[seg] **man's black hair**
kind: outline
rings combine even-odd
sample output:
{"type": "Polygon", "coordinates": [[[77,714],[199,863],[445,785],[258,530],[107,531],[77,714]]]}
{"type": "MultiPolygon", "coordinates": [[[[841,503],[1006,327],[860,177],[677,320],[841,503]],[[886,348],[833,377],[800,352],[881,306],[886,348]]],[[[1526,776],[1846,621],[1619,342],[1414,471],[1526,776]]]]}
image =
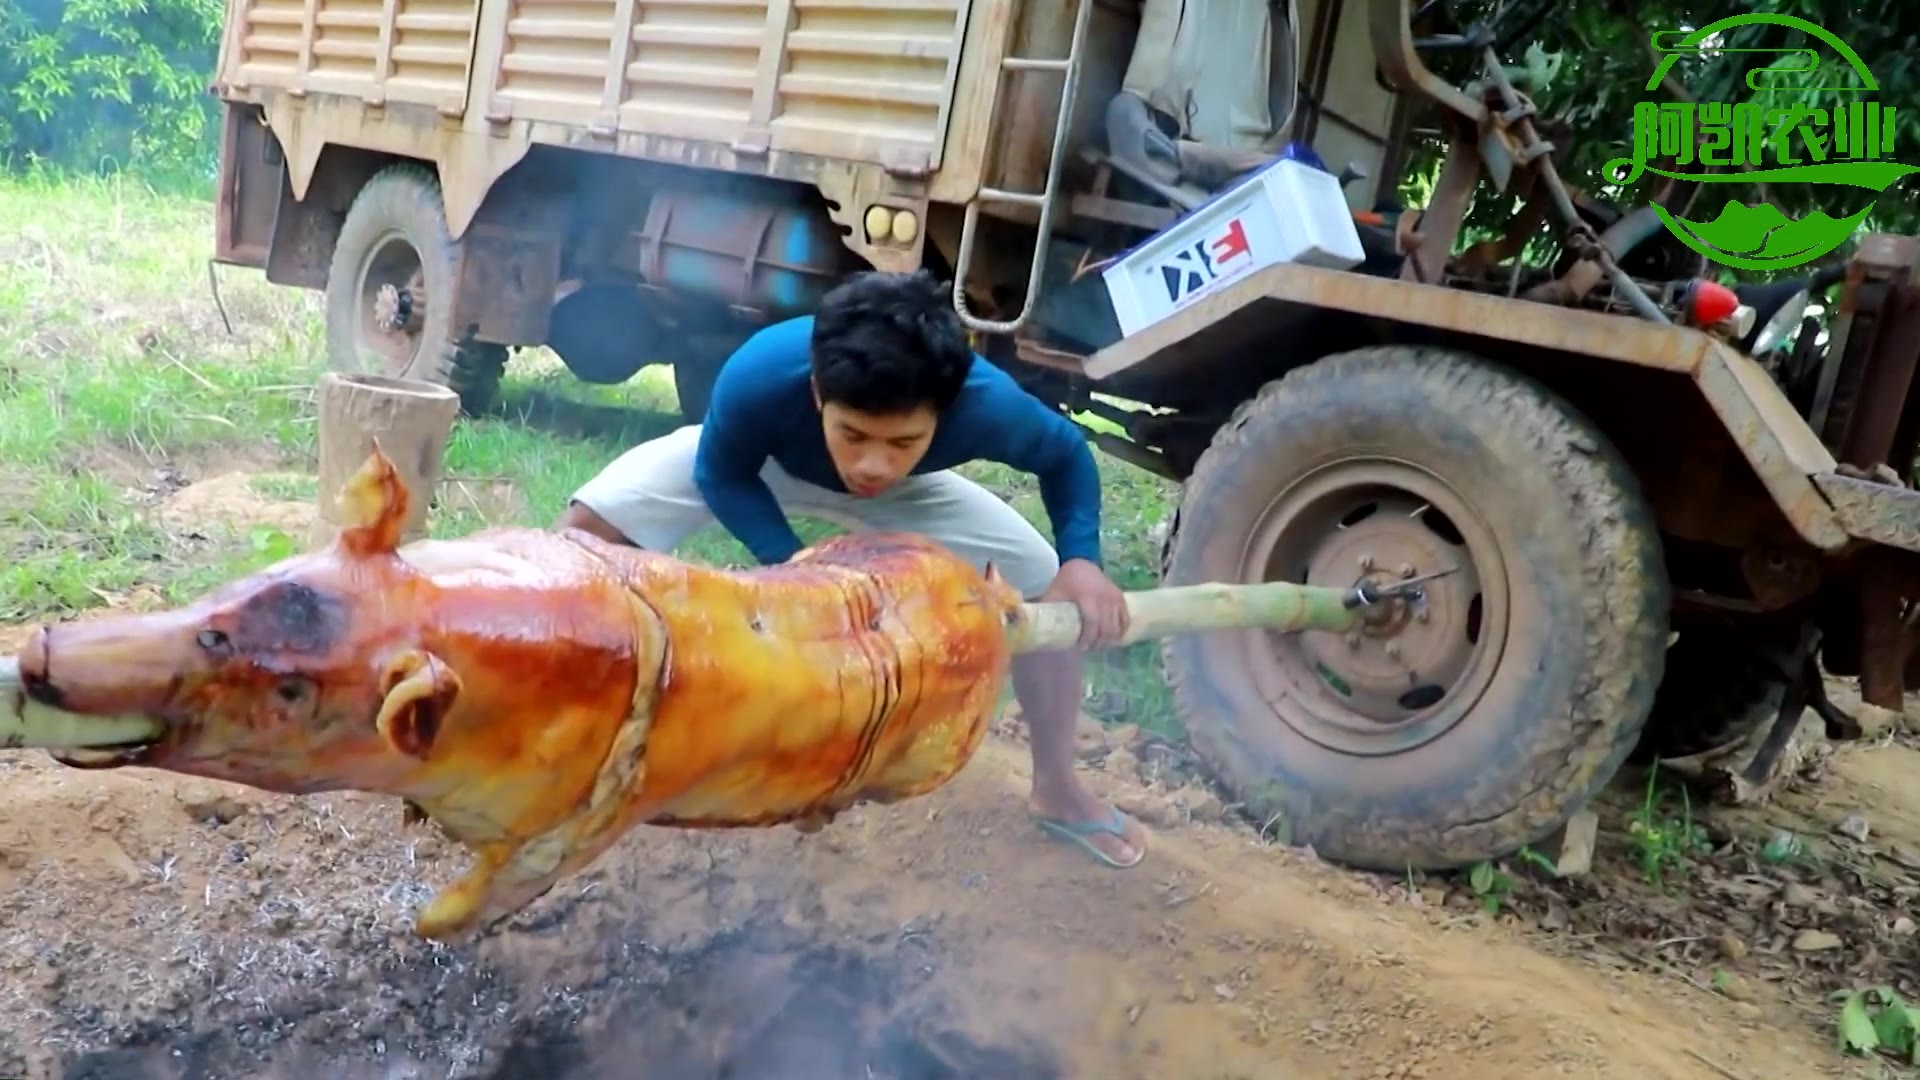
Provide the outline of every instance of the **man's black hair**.
{"type": "Polygon", "coordinates": [[[813,379],[822,403],[833,403],[861,412],[881,414],[908,412],[924,405],[943,412],[959,395],[974,358],[964,327],[951,304],[949,289],[922,269],[911,273],[868,271],[843,282],[827,293],[815,315],[810,346],[813,379]]]}

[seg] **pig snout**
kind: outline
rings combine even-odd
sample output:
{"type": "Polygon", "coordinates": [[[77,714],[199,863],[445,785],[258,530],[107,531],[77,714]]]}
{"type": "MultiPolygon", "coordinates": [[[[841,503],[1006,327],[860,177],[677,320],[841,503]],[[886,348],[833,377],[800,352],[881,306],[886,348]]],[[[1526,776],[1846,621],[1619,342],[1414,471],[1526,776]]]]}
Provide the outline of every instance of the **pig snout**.
{"type": "Polygon", "coordinates": [[[48,680],[48,628],[44,625],[37,628],[31,638],[21,649],[17,658],[22,688],[31,699],[49,706],[58,708],[63,706],[63,694],[48,680]]]}
{"type": "Polygon", "coordinates": [[[75,714],[120,714],[157,713],[167,704],[185,656],[170,640],[175,635],[126,624],[124,620],[110,619],[90,623],[38,628],[18,656],[22,690],[34,701],[75,714]]]}

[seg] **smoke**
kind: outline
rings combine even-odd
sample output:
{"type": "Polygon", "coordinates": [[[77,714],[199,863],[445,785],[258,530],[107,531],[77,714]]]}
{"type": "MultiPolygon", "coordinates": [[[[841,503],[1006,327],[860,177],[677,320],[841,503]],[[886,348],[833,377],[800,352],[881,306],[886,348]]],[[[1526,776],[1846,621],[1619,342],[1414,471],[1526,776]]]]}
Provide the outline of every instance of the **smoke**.
{"type": "Polygon", "coordinates": [[[939,946],[924,935],[902,934],[887,947],[857,950],[809,939],[793,930],[763,921],[726,932],[687,952],[655,954],[644,983],[612,998],[604,1013],[582,1024],[554,1016],[520,1033],[488,1080],[510,1080],[530,1076],[562,1076],[584,1080],[620,1080],[637,1075],[660,1080],[705,1080],[729,1077],[792,1080],[968,1080],[989,1077],[1047,1080],[1064,1074],[1045,1049],[1028,1045],[993,1046],[941,1025],[940,1009],[925,1003],[901,1007],[948,966],[939,946]]]}

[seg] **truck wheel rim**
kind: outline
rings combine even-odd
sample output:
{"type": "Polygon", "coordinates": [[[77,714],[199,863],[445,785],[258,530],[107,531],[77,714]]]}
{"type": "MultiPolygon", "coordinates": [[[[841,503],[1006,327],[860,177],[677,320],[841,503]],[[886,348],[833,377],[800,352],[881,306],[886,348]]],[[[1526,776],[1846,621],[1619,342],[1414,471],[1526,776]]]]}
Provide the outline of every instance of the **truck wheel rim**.
{"type": "Polygon", "coordinates": [[[397,230],[386,232],[373,243],[362,260],[357,282],[355,331],[357,354],[363,371],[397,377],[405,376],[418,354],[426,308],[426,293],[420,256],[416,248],[397,230]]]}
{"type": "Polygon", "coordinates": [[[1508,636],[1511,610],[1504,559],[1492,527],[1449,484],[1419,465],[1385,457],[1341,460],[1319,468],[1281,492],[1257,519],[1242,557],[1242,581],[1284,581],[1347,588],[1366,578],[1381,584],[1457,566],[1455,574],[1427,583],[1422,604],[1393,603],[1358,630],[1344,634],[1313,632],[1289,635],[1255,632],[1242,637],[1247,672],[1280,723],[1328,749],[1362,755],[1402,754],[1438,737],[1464,719],[1491,684],[1508,636]]]}

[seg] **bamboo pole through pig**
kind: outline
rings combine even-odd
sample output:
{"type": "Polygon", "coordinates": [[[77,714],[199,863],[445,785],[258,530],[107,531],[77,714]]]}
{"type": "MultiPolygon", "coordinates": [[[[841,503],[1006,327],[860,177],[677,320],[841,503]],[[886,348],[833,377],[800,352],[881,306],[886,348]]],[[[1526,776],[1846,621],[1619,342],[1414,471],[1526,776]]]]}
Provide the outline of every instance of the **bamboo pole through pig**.
{"type": "MultiPolygon", "coordinates": [[[[1259,584],[1205,584],[1159,588],[1125,593],[1130,625],[1117,645],[1187,633],[1227,629],[1264,629],[1277,632],[1323,631],[1341,633],[1356,627],[1370,607],[1398,596],[1414,598],[1425,578],[1379,587],[1364,585],[1341,589],[1278,582],[1259,584]]],[[[31,700],[25,695],[16,658],[0,655],[0,749],[108,749],[156,739],[163,733],[160,724],[144,716],[80,716],[31,700]]],[[[1010,648],[1017,654],[1074,647],[1082,631],[1078,608],[1070,602],[1038,602],[1022,605],[1022,616],[1008,630],[1010,648]]]]}
{"type": "Polygon", "coordinates": [[[11,656],[0,656],[0,750],[30,748],[71,749],[102,748],[139,744],[159,738],[165,731],[160,721],[144,716],[95,716],[74,714],[27,698],[21,681],[17,660],[11,656]]]}
{"type": "MultiPolygon", "coordinates": [[[[1127,592],[1129,626],[1117,645],[1187,633],[1226,629],[1264,629],[1279,632],[1320,631],[1345,632],[1360,621],[1366,604],[1356,602],[1354,590],[1273,582],[1235,585],[1214,583],[1127,592]]],[[[1072,602],[1050,601],[1023,604],[1023,617],[1009,629],[1009,643],[1014,653],[1058,650],[1074,646],[1082,632],[1078,608],[1072,602]]]]}

